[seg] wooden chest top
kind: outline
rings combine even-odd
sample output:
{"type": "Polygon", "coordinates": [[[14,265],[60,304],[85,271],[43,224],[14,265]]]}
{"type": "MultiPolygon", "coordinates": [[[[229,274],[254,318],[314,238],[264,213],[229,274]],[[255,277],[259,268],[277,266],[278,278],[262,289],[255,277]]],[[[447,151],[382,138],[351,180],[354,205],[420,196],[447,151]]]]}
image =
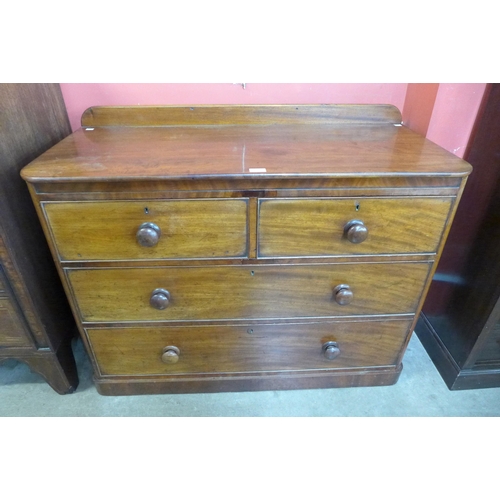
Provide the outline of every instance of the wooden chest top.
{"type": "Polygon", "coordinates": [[[82,116],[82,127],[22,170],[23,178],[30,182],[50,181],[157,180],[220,178],[239,180],[251,178],[279,179],[335,177],[362,177],[466,176],[471,169],[469,164],[402,125],[400,112],[392,106],[319,105],[315,106],[247,106],[149,107],[92,107],[82,116]]]}

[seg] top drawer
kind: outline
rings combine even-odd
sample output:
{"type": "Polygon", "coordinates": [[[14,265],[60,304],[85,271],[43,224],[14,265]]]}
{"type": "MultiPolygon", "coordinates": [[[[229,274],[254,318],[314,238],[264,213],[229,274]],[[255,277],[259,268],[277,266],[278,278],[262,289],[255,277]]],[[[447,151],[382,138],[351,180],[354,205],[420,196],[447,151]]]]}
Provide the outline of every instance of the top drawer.
{"type": "Polygon", "coordinates": [[[64,261],[87,260],[164,259],[242,257],[247,256],[247,199],[233,199],[205,200],[90,202],[47,202],[42,204],[60,259],[64,261]],[[150,223],[149,227],[142,225],[150,223]]]}
{"type": "Polygon", "coordinates": [[[259,220],[258,247],[259,257],[291,257],[382,254],[431,253],[436,252],[452,204],[453,198],[433,198],[417,197],[411,198],[305,199],[287,199],[261,200],[259,207],[259,220]],[[351,234],[347,234],[348,224],[353,221],[351,234]]]}

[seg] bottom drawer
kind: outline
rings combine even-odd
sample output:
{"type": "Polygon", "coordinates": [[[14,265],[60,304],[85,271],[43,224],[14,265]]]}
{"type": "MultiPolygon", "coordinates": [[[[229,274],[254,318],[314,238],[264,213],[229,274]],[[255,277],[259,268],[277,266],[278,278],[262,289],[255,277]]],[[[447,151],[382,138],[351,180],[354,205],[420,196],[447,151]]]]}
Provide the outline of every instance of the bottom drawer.
{"type": "Polygon", "coordinates": [[[396,365],[402,351],[411,322],[407,320],[378,321],[281,324],[267,324],[228,326],[195,326],[107,329],[86,329],[87,335],[101,375],[170,375],[231,373],[300,370],[321,370],[396,365]],[[338,355],[333,359],[327,359],[322,347],[328,342],[335,342],[330,355],[338,355]],[[170,348],[164,357],[165,346],[170,348]]]}

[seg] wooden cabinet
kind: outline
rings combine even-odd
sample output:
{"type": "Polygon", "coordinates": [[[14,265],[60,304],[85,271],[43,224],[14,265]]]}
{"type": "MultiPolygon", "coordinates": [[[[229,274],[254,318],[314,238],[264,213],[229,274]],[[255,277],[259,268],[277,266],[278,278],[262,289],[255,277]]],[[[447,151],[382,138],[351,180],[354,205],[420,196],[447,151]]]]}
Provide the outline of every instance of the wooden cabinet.
{"type": "Polygon", "coordinates": [[[76,332],[75,324],[60,280],[27,188],[19,174],[22,167],[61,140],[71,132],[59,86],[55,84],[0,84],[0,328],[0,362],[12,358],[25,362],[34,371],[43,376],[53,389],[62,394],[74,392],[78,382],[75,363],[70,343],[76,332]]]}
{"type": "Polygon", "coordinates": [[[439,265],[415,330],[450,390],[500,387],[500,163],[500,84],[489,84],[470,144],[465,156],[475,168],[468,182],[439,265]]]}
{"type": "MultiPolygon", "coordinates": [[[[32,347],[32,342],[29,330],[13,294],[8,291],[7,281],[4,277],[0,292],[0,348],[18,348],[16,347],[28,348],[32,347]]],[[[0,267],[0,279],[3,272],[0,267]]]]}
{"type": "Polygon", "coordinates": [[[94,367],[97,387],[101,394],[119,394],[335,387],[394,384],[401,373],[403,355],[471,166],[402,126],[400,112],[391,106],[326,106],[301,106],[94,107],[83,114],[81,129],[23,169],[22,176],[27,182],[94,367]]]}

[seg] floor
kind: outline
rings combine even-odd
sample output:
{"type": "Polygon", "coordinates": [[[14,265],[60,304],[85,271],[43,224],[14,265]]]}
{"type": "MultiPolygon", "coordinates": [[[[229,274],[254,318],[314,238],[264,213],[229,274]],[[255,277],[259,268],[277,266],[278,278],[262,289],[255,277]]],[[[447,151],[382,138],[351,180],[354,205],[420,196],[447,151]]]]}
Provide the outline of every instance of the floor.
{"type": "Polygon", "coordinates": [[[69,417],[113,417],[117,416],[140,417],[144,416],[207,417],[314,417],[490,417],[500,416],[500,388],[459,391],[449,391],[417,337],[413,335],[405,355],[403,371],[397,384],[385,387],[305,390],[207,394],[163,395],[115,397],[99,395],[93,385],[91,365],[80,341],[76,342],[74,347],[80,379],[80,383],[75,394],[59,396],[36,374],[31,372],[25,364],[10,359],[0,365],[0,416],[69,417]]]}

